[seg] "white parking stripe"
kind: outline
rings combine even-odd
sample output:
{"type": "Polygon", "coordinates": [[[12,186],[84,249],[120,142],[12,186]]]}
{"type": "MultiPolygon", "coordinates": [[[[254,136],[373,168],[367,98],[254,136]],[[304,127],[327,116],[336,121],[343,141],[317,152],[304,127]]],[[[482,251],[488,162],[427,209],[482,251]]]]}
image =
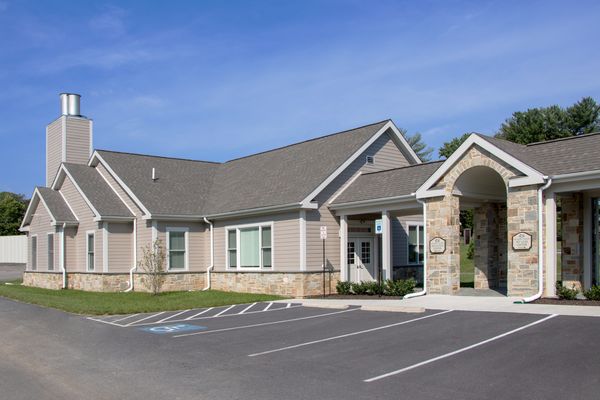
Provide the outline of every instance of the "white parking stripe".
{"type": "Polygon", "coordinates": [[[269,302],[269,303],[263,311],[268,311],[273,304],[274,304],[273,302],[269,302]]]}
{"type": "Polygon", "coordinates": [[[123,327],[125,325],[122,325],[108,321],[100,319],[98,319],[91,317],[87,317],[88,320],[92,320],[93,321],[107,324],[119,327],[123,327]]]}
{"type": "Polygon", "coordinates": [[[291,307],[291,303],[287,303],[286,307],[284,308],[290,308],[291,307]]]}
{"type": "Polygon", "coordinates": [[[136,316],[140,314],[138,313],[139,314],[134,314],[126,316],[122,318],[117,319],[112,321],[110,321],[114,323],[119,322],[125,320],[129,318],[135,317],[136,316]]]}
{"type": "Polygon", "coordinates": [[[387,325],[369,329],[359,331],[341,335],[326,338],[302,343],[298,344],[275,349],[252,354],[248,355],[250,357],[254,357],[297,348],[344,338],[386,329],[403,325],[437,316],[451,312],[452,310],[445,311],[409,320],[387,325]]]}
{"type": "Polygon", "coordinates": [[[235,307],[235,305],[231,305],[231,306],[214,315],[213,317],[217,317],[223,314],[234,307],[235,307]]]}
{"type": "Polygon", "coordinates": [[[172,336],[175,338],[211,333],[251,328],[263,326],[279,324],[322,317],[329,316],[337,314],[345,313],[359,310],[361,308],[354,308],[341,311],[327,313],[304,317],[268,322],[227,328],[198,332],[178,335],[172,336]]]}
{"type": "Polygon", "coordinates": [[[146,317],[139,320],[134,321],[124,325],[122,326],[131,326],[132,324],[136,324],[142,321],[144,321],[157,316],[164,314],[165,313],[164,311],[162,312],[157,313],[146,317]]]}
{"type": "Polygon", "coordinates": [[[528,328],[544,322],[559,315],[553,314],[546,317],[528,324],[504,333],[485,340],[443,355],[436,357],[430,359],[398,370],[364,380],[364,382],[370,383],[376,381],[408,371],[455,355],[472,349],[483,345],[502,338],[528,328]]]}
{"type": "Polygon", "coordinates": [[[204,314],[208,312],[213,309],[214,309],[214,307],[210,307],[210,308],[204,310],[187,318],[183,319],[185,320],[189,320],[204,314]]]}
{"type": "Polygon", "coordinates": [[[239,314],[244,314],[244,313],[258,303],[253,303],[251,304],[247,307],[238,313],[239,314]]]}
{"type": "Polygon", "coordinates": [[[158,323],[164,322],[170,319],[185,313],[191,310],[189,309],[187,309],[182,311],[167,317],[158,321],[155,322],[158,323]]]}

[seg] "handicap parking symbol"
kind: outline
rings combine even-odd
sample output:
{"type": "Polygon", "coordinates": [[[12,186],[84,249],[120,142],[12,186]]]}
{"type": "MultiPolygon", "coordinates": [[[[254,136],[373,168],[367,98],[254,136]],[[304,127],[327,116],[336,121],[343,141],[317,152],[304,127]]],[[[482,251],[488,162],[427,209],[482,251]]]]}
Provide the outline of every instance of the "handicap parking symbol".
{"type": "Polygon", "coordinates": [[[166,334],[183,332],[204,330],[208,328],[204,326],[193,325],[189,324],[171,324],[173,325],[168,325],[149,327],[138,328],[139,330],[151,333],[158,334],[166,334]]]}

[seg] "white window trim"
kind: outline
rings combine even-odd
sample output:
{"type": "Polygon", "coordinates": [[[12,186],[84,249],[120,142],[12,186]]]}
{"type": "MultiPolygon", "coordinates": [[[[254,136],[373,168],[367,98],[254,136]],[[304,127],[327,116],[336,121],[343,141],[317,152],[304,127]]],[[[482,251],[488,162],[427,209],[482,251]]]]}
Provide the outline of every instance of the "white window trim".
{"type": "MultiPolygon", "coordinates": [[[[424,228],[424,224],[417,222],[412,222],[407,224],[407,235],[406,250],[407,248],[406,257],[406,265],[422,265],[423,263],[419,261],[419,257],[420,253],[419,250],[419,246],[421,245],[419,237],[419,231],[422,231],[424,228]],[[409,240],[410,230],[411,227],[418,227],[417,236],[417,262],[410,262],[410,247],[409,249],[410,244],[409,240]]],[[[425,243],[422,244],[425,246],[425,243]]]]}
{"type": "Polygon", "coordinates": [[[85,255],[86,261],[86,271],[89,272],[94,272],[96,269],[96,253],[97,255],[96,248],[96,232],[93,230],[88,230],[90,231],[86,231],[85,239],[86,243],[86,251],[85,255]],[[89,260],[89,236],[93,234],[93,244],[94,248],[93,251],[94,257],[93,255],[94,261],[94,269],[90,269],[89,260]]]}
{"type": "Polygon", "coordinates": [[[273,220],[268,222],[244,224],[228,226],[225,227],[225,235],[226,239],[225,250],[226,269],[232,271],[275,271],[275,250],[274,241],[275,233],[273,220]],[[259,228],[259,248],[260,266],[257,268],[245,267],[241,267],[240,246],[240,229],[245,229],[247,228],[259,228]],[[271,230],[271,267],[263,267],[262,250],[262,228],[269,227],[271,230]],[[229,237],[228,232],[235,229],[236,233],[236,267],[231,267],[229,264],[229,237]]]}
{"type": "Polygon", "coordinates": [[[32,240],[31,243],[30,253],[31,261],[30,270],[33,271],[37,271],[38,269],[39,259],[38,248],[39,250],[38,241],[38,234],[34,234],[30,236],[32,240]],[[35,248],[36,260],[35,267],[34,269],[33,260],[33,238],[35,238],[36,245],[35,248]]]}
{"type": "Polygon", "coordinates": [[[46,241],[47,245],[48,245],[49,241],[48,240],[50,235],[52,235],[52,265],[53,268],[51,269],[48,261],[50,260],[49,254],[50,250],[49,246],[47,246],[46,258],[47,258],[47,264],[46,269],[49,271],[54,271],[56,268],[56,257],[55,252],[56,248],[55,241],[55,233],[53,232],[48,232],[46,237],[46,241]]]}
{"type": "Polygon", "coordinates": [[[167,261],[166,259],[167,272],[171,272],[175,273],[189,270],[189,250],[190,252],[189,243],[189,227],[166,227],[166,243],[167,261]],[[185,248],[184,265],[184,269],[171,269],[170,264],[170,232],[184,232],[184,242],[185,248]]]}

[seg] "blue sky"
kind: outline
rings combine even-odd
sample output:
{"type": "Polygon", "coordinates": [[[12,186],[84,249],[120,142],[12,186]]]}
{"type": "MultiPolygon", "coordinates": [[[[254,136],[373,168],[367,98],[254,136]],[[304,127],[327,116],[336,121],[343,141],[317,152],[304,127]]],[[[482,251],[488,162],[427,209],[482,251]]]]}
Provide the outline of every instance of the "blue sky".
{"type": "Polygon", "coordinates": [[[566,106],[588,95],[600,100],[600,54],[598,50],[600,2],[506,1],[293,1],[87,2],[28,2],[0,0],[0,189],[31,195],[34,185],[44,185],[45,126],[58,116],[58,93],[66,91],[82,94],[82,113],[94,119],[94,144],[96,148],[221,161],[392,117],[398,126],[422,133],[427,144],[437,149],[444,141],[466,132],[493,133],[513,111],[553,104],[566,106]]]}

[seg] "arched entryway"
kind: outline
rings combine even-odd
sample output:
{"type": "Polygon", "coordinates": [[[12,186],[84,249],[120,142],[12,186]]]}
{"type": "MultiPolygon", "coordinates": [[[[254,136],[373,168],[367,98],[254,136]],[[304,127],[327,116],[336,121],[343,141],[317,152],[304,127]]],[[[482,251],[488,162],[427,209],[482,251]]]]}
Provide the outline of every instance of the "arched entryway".
{"type": "Polygon", "coordinates": [[[454,184],[453,193],[458,196],[461,215],[461,249],[459,262],[460,272],[460,283],[461,293],[469,293],[476,292],[490,294],[494,292],[506,295],[507,285],[507,256],[508,252],[507,227],[507,189],[506,182],[500,174],[488,166],[474,166],[464,171],[456,180],[454,184]],[[465,242],[466,237],[463,233],[466,228],[471,228],[471,249],[465,242]],[[472,227],[465,226],[472,221],[472,227]]]}

